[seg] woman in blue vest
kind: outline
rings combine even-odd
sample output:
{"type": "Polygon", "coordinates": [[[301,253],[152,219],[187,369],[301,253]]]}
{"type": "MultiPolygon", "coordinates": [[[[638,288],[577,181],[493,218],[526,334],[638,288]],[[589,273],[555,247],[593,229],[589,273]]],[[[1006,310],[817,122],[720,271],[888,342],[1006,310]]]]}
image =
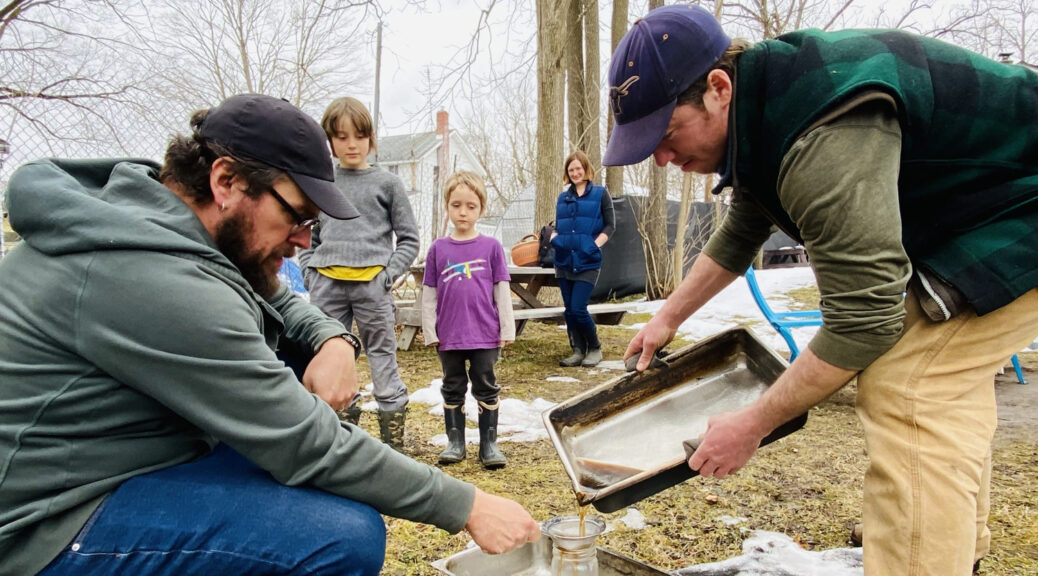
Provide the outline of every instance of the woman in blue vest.
{"type": "Polygon", "coordinates": [[[566,367],[584,366],[589,367],[596,366],[602,359],[601,347],[594,322],[587,309],[591,293],[597,281],[602,262],[601,248],[615,231],[615,220],[611,199],[605,187],[593,184],[594,171],[586,154],[578,150],[568,156],[564,164],[563,182],[569,185],[558,197],[556,211],[556,231],[551,240],[554,251],[554,265],[565,308],[565,319],[572,351],[571,355],[560,361],[560,365],[566,367]]]}

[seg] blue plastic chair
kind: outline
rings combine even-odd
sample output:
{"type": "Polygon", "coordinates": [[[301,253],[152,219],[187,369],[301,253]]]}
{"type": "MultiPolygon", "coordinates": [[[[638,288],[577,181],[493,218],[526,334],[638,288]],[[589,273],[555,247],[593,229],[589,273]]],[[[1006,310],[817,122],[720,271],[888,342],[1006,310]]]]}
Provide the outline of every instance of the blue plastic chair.
{"type": "MultiPolygon", "coordinates": [[[[761,292],[752,267],[750,267],[745,274],[745,278],[755,301],[758,307],[771,325],[785,340],[790,350],[790,363],[794,360],[800,352],[789,328],[822,325],[821,314],[820,310],[776,312],[771,309],[761,292]]],[[[1026,383],[1017,355],[1012,355],[1011,362],[1020,384],[1026,383]]]]}
{"type": "Polygon", "coordinates": [[[1011,362],[1017,377],[1020,384],[1027,384],[1027,382],[1024,378],[1021,366],[1019,361],[1017,355],[1012,355],[1011,362]]]}
{"type": "Polygon", "coordinates": [[[752,267],[746,271],[745,277],[747,284],[758,307],[769,323],[785,340],[790,350],[789,362],[793,362],[799,353],[799,349],[791,333],[790,328],[813,326],[820,326],[822,322],[820,310],[813,310],[776,312],[772,310],[761,292],[752,267]]]}

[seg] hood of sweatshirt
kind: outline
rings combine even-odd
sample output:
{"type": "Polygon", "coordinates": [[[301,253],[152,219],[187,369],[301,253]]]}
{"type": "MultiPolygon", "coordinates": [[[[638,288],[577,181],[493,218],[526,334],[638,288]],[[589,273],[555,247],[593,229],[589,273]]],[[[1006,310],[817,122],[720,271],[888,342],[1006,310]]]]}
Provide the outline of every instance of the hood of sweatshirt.
{"type": "Polygon", "coordinates": [[[160,167],[150,160],[68,160],[44,159],[25,164],[12,175],[7,193],[7,201],[11,226],[31,247],[48,254],[58,255],[99,250],[159,250],[197,253],[203,255],[222,258],[207,230],[189,207],[157,179],[160,167]]]}
{"type": "Polygon", "coordinates": [[[101,250],[153,250],[176,253],[214,265],[240,278],[237,268],[217,249],[214,240],[188,205],[156,179],[161,166],[149,160],[133,159],[67,160],[44,159],[25,164],[12,175],[7,193],[8,212],[11,225],[27,244],[40,251],[52,255],[60,255],[101,250]]]}

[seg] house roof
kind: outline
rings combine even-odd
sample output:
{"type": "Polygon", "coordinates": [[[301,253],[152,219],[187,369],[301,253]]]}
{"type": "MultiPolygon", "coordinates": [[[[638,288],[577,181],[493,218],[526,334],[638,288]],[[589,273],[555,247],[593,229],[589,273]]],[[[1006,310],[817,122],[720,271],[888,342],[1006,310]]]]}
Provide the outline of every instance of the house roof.
{"type": "Polygon", "coordinates": [[[442,137],[434,131],[422,133],[381,137],[378,142],[378,155],[377,160],[380,165],[387,165],[409,163],[424,157],[436,149],[442,137]]]}
{"type": "MultiPolygon", "coordinates": [[[[441,143],[442,136],[434,131],[415,134],[383,137],[378,140],[378,156],[376,161],[373,155],[369,156],[369,162],[385,167],[415,163],[429,156],[434,156],[441,143]]],[[[463,157],[468,169],[474,171],[482,177],[486,177],[486,173],[475,154],[470,149],[461,132],[449,130],[451,154],[455,157],[463,157]]]]}

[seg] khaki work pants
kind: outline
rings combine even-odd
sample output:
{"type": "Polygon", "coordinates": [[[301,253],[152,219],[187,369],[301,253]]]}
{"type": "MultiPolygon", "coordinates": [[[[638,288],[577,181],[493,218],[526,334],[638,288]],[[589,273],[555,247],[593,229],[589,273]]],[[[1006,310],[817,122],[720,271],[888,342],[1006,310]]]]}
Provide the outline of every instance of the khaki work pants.
{"type": "Polygon", "coordinates": [[[1000,309],[979,318],[970,309],[946,322],[934,323],[924,316],[911,290],[906,300],[905,336],[897,344],[858,376],[857,412],[864,427],[870,461],[864,484],[864,567],[866,576],[968,576],[975,560],[987,554],[991,538],[987,525],[991,460],[990,444],[996,427],[996,405],[993,377],[1012,355],[1027,346],[1038,334],[1038,288],[1000,309]]]}

